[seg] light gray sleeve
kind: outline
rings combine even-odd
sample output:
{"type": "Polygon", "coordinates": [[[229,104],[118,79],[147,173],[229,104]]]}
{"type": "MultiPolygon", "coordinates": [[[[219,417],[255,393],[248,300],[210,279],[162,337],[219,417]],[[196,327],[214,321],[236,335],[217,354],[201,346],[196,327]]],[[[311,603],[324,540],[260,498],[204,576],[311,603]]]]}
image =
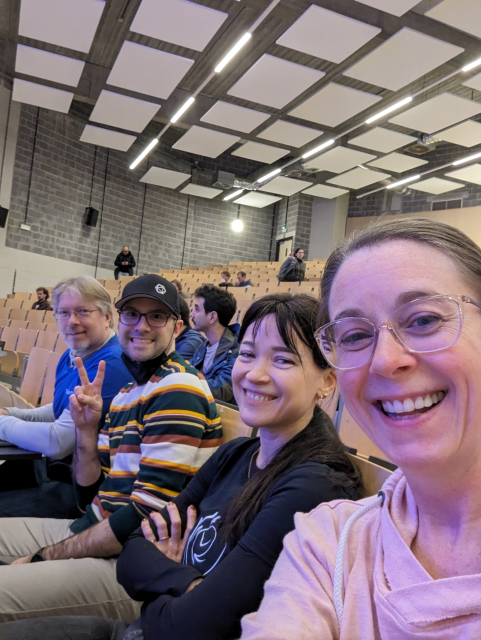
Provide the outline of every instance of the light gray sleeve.
{"type": "Polygon", "coordinates": [[[5,416],[0,416],[0,438],[18,446],[29,450],[39,452],[46,456],[56,459],[61,459],[74,452],[75,442],[75,426],[69,410],[65,409],[57,420],[51,422],[25,421],[11,415],[5,416]]]}
{"type": "Polygon", "coordinates": [[[55,422],[55,416],[52,403],[37,408],[27,409],[23,409],[12,407],[7,408],[9,415],[24,421],[33,422],[55,422]]]}

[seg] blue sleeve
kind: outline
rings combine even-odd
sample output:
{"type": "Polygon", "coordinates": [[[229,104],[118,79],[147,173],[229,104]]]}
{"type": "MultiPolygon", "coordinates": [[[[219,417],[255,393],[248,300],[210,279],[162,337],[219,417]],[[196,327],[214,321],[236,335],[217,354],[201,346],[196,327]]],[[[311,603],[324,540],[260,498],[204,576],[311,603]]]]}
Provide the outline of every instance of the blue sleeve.
{"type": "Polygon", "coordinates": [[[222,368],[209,377],[204,374],[214,397],[215,398],[227,402],[232,402],[234,396],[232,382],[232,370],[236,359],[238,355],[238,349],[234,349],[222,366],[222,368]]]}

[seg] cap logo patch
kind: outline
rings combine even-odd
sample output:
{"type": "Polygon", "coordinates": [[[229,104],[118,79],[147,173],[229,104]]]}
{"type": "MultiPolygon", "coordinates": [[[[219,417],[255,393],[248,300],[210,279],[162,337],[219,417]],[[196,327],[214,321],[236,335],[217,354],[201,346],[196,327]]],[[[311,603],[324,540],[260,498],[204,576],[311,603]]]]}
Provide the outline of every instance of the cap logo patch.
{"type": "Polygon", "coordinates": [[[159,284],[158,283],[155,287],[156,292],[163,295],[164,294],[166,293],[166,289],[163,285],[159,284]]]}

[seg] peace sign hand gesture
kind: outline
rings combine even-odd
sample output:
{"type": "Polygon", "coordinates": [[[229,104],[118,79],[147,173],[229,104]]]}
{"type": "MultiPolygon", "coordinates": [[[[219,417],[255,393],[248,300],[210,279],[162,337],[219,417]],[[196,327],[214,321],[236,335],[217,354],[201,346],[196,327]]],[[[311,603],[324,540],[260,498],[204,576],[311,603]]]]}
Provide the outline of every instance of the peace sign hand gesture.
{"type": "Polygon", "coordinates": [[[78,370],[81,383],[81,386],[76,386],[73,393],[70,397],[70,412],[76,427],[79,431],[92,430],[98,431],[98,424],[101,418],[103,405],[103,401],[101,393],[106,367],[105,361],[100,361],[95,379],[90,382],[81,358],[77,357],[75,360],[75,364],[78,370]]]}

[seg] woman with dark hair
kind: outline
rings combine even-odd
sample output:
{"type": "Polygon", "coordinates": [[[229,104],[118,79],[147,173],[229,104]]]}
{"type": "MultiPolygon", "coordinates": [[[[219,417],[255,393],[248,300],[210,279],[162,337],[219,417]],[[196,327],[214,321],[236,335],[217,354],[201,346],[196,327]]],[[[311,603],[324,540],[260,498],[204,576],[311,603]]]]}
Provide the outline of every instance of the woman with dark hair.
{"type": "MultiPolygon", "coordinates": [[[[247,311],[239,334],[240,350],[232,375],[235,394],[242,421],[260,432],[257,438],[238,438],[223,445],[199,470],[184,491],[159,513],[154,513],[127,542],[118,560],[118,579],[132,598],[143,602],[142,619],[130,627],[124,635],[108,620],[78,618],[77,631],[67,637],[80,639],[80,629],[92,631],[94,624],[98,639],[191,640],[232,640],[239,637],[241,616],[257,609],[262,599],[263,588],[282,549],[283,538],[294,526],[294,513],[309,511],[322,502],[340,498],[357,499],[362,492],[362,479],[346,453],[330,420],[317,406],[319,400],[334,390],[336,379],[315,342],[317,301],[308,295],[275,294],[256,300],[247,311]]],[[[61,619],[48,619],[35,627],[52,640],[67,638],[61,619]]],[[[2,640],[22,637],[4,634],[19,632],[19,622],[0,626],[2,640]]],[[[30,622],[30,640],[41,638],[30,622]]]]}
{"type": "Polygon", "coordinates": [[[279,282],[285,281],[290,282],[303,281],[305,278],[306,265],[303,260],[304,256],[304,250],[301,248],[297,248],[292,255],[287,258],[282,265],[278,275],[279,282]]]}
{"type": "Polygon", "coordinates": [[[317,507],[308,516],[298,514],[295,530],[286,537],[283,551],[265,588],[265,597],[258,611],[243,618],[243,640],[348,640],[360,638],[372,640],[474,640],[481,637],[481,339],[481,248],[459,230],[434,220],[399,218],[369,227],[347,240],[329,257],[322,280],[319,343],[326,359],[337,372],[343,400],[355,421],[384,454],[399,467],[384,484],[378,496],[357,502],[342,500],[317,507]]]}

